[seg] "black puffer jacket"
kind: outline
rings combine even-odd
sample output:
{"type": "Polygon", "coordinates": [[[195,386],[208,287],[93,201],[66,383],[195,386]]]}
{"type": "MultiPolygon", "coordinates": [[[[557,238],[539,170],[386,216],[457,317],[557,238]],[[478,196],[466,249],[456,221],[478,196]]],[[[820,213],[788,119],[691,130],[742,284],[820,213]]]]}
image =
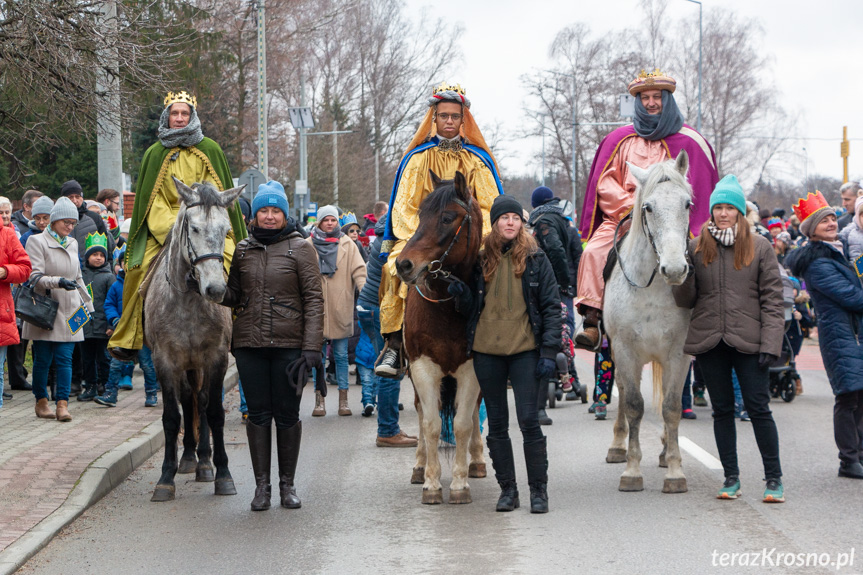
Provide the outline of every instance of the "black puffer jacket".
{"type": "Polygon", "coordinates": [[[572,294],[577,293],[577,283],[578,269],[583,252],[583,248],[580,234],[578,230],[575,226],[568,226],[569,246],[569,265],[572,294]]]}
{"type": "Polygon", "coordinates": [[[561,291],[568,291],[572,284],[570,273],[570,239],[568,231],[569,225],[565,217],[558,213],[552,212],[540,213],[536,210],[530,219],[531,226],[533,226],[535,238],[547,256],[552,267],[557,283],[561,291]]]}
{"type": "Polygon", "coordinates": [[[106,235],[108,245],[107,248],[107,259],[109,263],[113,263],[113,254],[116,244],[112,234],[108,232],[104,222],[100,215],[86,209],[85,204],[78,208],[79,220],[70,235],[75,238],[78,244],[79,254],[83,268],[84,262],[84,255],[86,251],[86,237],[92,233],[100,233],[106,235]]]}
{"type": "MultiPolygon", "coordinates": [[[[561,348],[561,339],[562,323],[560,295],[552,267],[545,253],[539,250],[528,256],[525,272],[522,277],[522,288],[531,326],[536,342],[536,348],[540,351],[541,357],[554,359],[561,348]]],[[[473,343],[480,315],[484,306],[485,284],[480,263],[478,264],[471,279],[471,285],[456,300],[456,308],[458,312],[468,318],[468,353],[472,353],[473,343]]]]}

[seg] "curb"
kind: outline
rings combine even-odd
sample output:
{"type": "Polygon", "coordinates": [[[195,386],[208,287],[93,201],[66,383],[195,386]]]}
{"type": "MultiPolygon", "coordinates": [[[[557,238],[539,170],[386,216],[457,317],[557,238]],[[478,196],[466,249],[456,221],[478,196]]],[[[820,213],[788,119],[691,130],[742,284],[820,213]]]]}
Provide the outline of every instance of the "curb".
{"type": "MultiPolygon", "coordinates": [[[[164,446],[164,434],[161,420],[157,420],[120,445],[98,457],[82,474],[70,494],[61,506],[0,553],[0,575],[10,575],[16,571],[51,541],[61,529],[70,524],[85,511],[118,486],[138,467],[164,446]]],[[[236,386],[240,378],[235,365],[230,365],[224,379],[223,388],[226,392],[236,386]]]]}

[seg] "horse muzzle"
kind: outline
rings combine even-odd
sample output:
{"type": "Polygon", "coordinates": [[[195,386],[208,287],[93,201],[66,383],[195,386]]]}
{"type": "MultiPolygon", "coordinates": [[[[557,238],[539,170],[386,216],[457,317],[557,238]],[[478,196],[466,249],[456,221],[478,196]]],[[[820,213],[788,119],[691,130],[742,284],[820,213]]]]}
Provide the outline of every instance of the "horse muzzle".
{"type": "Polygon", "coordinates": [[[660,265],[660,273],[668,284],[673,286],[680,285],[685,281],[688,274],[688,265],[684,259],[681,266],[677,264],[671,265],[660,265]]]}
{"type": "Polygon", "coordinates": [[[419,278],[427,269],[429,265],[417,266],[409,259],[402,259],[400,256],[395,262],[397,274],[402,281],[409,284],[415,284],[419,278]]]}

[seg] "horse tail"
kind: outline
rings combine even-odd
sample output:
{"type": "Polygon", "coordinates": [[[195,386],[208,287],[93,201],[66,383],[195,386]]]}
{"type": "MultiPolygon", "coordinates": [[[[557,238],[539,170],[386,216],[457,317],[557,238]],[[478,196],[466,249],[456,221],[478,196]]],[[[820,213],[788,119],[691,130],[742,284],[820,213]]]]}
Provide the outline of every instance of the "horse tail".
{"type": "Polygon", "coordinates": [[[657,411],[661,412],[662,405],[664,400],[663,379],[663,371],[662,364],[656,361],[651,362],[652,370],[653,396],[654,403],[657,407],[657,411]]]}
{"type": "Polygon", "coordinates": [[[455,397],[456,399],[457,382],[455,378],[451,376],[444,376],[441,382],[440,403],[440,414],[442,421],[442,436],[447,437],[452,436],[454,439],[454,429],[453,422],[456,412],[455,397]]]}

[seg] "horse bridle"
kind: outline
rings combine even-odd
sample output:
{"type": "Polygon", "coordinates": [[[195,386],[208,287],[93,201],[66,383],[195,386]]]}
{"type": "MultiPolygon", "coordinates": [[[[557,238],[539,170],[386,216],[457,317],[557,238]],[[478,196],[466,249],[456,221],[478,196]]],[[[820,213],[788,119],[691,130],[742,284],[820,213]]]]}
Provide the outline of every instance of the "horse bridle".
{"type": "MultiPolygon", "coordinates": [[[[648,282],[644,285],[639,285],[630,278],[626,271],[619,249],[619,230],[624,222],[632,219],[632,213],[631,211],[617,223],[613,239],[613,249],[617,257],[617,262],[625,278],[631,287],[639,289],[643,289],[648,287],[652,284],[659,266],[661,258],[652,233],[646,217],[647,209],[647,204],[643,204],[641,210],[641,220],[642,230],[646,233],[655,256],[656,262],[648,282]]],[[[684,253],[688,261],[688,241],[685,242],[684,253]]]]}
{"type": "MultiPolygon", "coordinates": [[[[443,269],[444,262],[457,242],[463,229],[467,226],[467,244],[470,245],[471,229],[472,217],[469,205],[457,198],[452,201],[465,210],[465,214],[458,228],[449,245],[440,258],[429,263],[426,270],[432,279],[440,279],[451,284],[454,280],[451,277],[452,272],[443,269]]],[[[452,300],[454,296],[439,300],[430,298],[423,294],[418,285],[415,285],[417,292],[426,300],[433,303],[440,303],[452,300]]]]}
{"type": "MultiPolygon", "coordinates": [[[[188,219],[184,211],[181,227],[181,238],[186,237],[186,247],[187,255],[191,268],[191,274],[194,279],[198,280],[196,269],[197,264],[203,261],[213,259],[217,260],[221,263],[224,263],[224,257],[223,253],[208,253],[200,255],[196,253],[189,240],[189,226],[188,219]]],[[[166,279],[171,287],[178,291],[185,293],[189,291],[188,289],[184,291],[171,284],[166,268],[166,279]]],[[[204,204],[200,202],[189,204],[185,206],[186,210],[193,207],[199,207],[204,204]]]]}

